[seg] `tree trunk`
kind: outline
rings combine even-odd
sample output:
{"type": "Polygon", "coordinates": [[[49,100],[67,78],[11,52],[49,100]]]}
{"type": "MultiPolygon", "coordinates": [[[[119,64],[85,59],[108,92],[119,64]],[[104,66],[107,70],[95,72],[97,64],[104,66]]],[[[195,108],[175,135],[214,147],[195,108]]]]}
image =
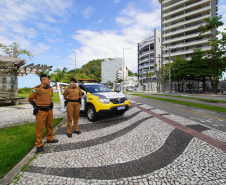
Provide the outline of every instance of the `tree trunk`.
{"type": "Polygon", "coordinates": [[[203,89],[204,94],[206,91],[206,86],[205,81],[206,83],[206,78],[204,77],[202,77],[203,89]]]}

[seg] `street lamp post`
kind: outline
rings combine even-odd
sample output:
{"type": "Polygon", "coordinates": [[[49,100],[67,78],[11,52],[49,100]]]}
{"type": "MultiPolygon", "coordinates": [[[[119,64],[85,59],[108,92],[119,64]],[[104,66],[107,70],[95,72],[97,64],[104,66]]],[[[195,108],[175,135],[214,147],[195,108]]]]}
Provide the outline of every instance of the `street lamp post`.
{"type": "Polygon", "coordinates": [[[170,61],[170,55],[171,49],[169,46],[169,99],[171,99],[171,74],[170,61]]]}
{"type": "Polygon", "coordinates": [[[130,48],[123,48],[123,55],[122,68],[122,75],[123,81],[122,92],[124,89],[124,84],[125,86],[124,79],[124,50],[127,49],[132,49],[130,48]]]}

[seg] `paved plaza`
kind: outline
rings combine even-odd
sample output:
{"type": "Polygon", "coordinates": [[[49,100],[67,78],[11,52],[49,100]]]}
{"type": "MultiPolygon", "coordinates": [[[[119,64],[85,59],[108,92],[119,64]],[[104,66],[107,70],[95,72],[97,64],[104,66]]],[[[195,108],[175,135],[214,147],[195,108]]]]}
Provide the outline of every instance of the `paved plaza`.
{"type": "Polygon", "coordinates": [[[130,109],[123,116],[112,116],[101,119],[94,123],[89,122],[85,115],[80,115],[79,128],[82,132],[80,135],[74,134],[71,139],[66,136],[66,118],[63,122],[55,134],[55,138],[59,139],[58,143],[44,145],[44,151],[36,155],[35,148],[30,152],[34,158],[29,165],[17,174],[17,178],[10,183],[11,185],[16,184],[89,184],[97,185],[104,184],[134,184],[140,185],[151,184],[226,184],[226,154],[225,149],[226,133],[207,128],[198,124],[194,121],[142,104],[138,102],[131,101],[130,109]],[[197,136],[184,132],[168,123],[176,123],[195,132],[197,136]],[[208,138],[219,145],[214,145],[198,138],[199,133],[208,138]]]}

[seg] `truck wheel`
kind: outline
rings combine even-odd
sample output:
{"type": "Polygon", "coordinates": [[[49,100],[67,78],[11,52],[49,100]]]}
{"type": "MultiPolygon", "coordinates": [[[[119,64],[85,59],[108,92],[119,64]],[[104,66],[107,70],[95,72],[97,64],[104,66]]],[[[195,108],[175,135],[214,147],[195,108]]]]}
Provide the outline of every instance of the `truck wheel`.
{"type": "Polygon", "coordinates": [[[93,105],[89,105],[86,112],[88,120],[92,122],[95,122],[97,118],[97,115],[95,109],[93,105]]]}

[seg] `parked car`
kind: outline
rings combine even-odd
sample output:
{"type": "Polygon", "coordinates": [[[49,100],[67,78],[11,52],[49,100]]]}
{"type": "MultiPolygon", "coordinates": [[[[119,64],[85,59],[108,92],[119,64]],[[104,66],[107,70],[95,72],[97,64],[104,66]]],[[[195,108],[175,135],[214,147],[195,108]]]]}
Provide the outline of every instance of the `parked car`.
{"type": "MultiPolygon", "coordinates": [[[[77,86],[81,87],[82,94],[80,110],[81,112],[85,112],[89,121],[93,122],[97,120],[99,116],[114,113],[121,115],[125,113],[129,108],[129,102],[126,96],[123,94],[119,92],[114,92],[105,86],[101,84],[95,83],[78,83],[77,86]]],[[[58,87],[61,104],[61,111],[64,112],[66,111],[66,107],[64,106],[64,102],[63,95],[64,89],[70,85],[66,83],[62,83],[58,82],[57,85],[58,87]]]]}
{"type": "Polygon", "coordinates": [[[128,88],[127,91],[133,92],[134,90],[132,88],[128,88]]]}

